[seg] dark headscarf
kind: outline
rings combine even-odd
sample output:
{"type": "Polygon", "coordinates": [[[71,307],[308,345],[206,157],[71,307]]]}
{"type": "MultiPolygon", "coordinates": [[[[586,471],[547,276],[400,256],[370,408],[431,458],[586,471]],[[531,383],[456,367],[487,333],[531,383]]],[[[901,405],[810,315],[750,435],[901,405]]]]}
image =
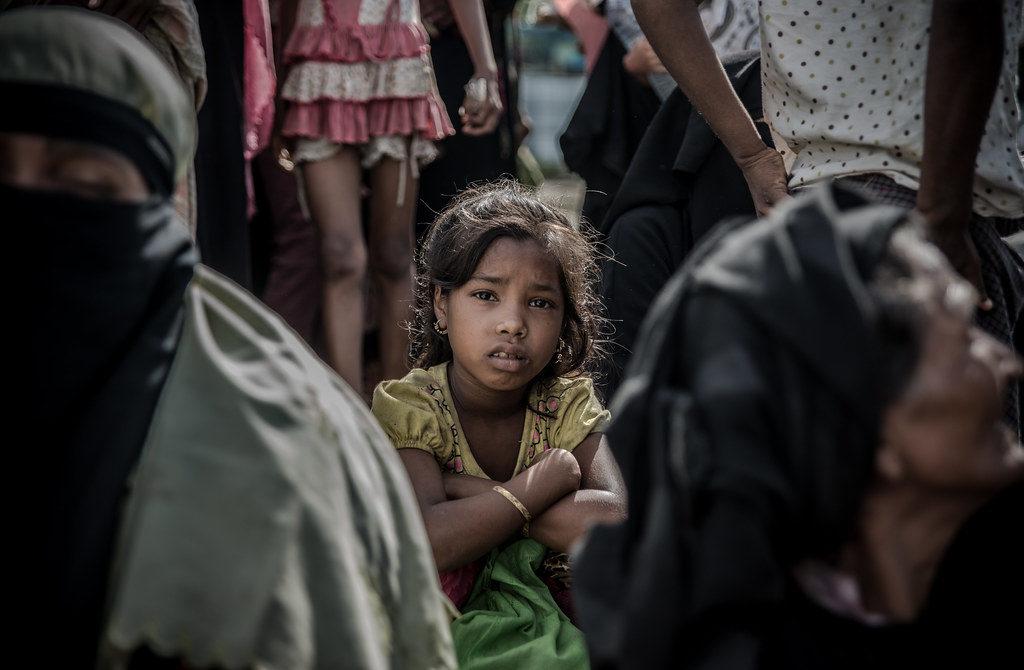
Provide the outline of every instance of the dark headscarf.
{"type": "Polygon", "coordinates": [[[874,307],[865,286],[886,254],[889,236],[905,215],[899,208],[867,205],[861,197],[833,186],[822,186],[777,209],[769,219],[748,224],[725,224],[710,235],[657,299],[612,410],[615,421],[607,434],[630,491],[630,518],[623,526],[599,528],[591,535],[576,571],[578,608],[596,667],[686,667],[739,669],[756,667],[764,632],[784,603],[789,564],[797,557],[822,554],[838,547],[850,527],[871,472],[882,408],[878,386],[883,360],[874,307]]]}
{"type": "Polygon", "coordinates": [[[587,189],[582,215],[595,226],[600,226],[650,122],[661,104],[659,98],[650,88],[625,71],[622,61],[627,50],[614,34],[608,34],[571,118],[558,141],[567,167],[586,181],[587,189]]]}
{"type": "MultiPolygon", "coordinates": [[[[630,162],[621,184],[603,220],[592,222],[607,236],[623,214],[642,206],[669,205],[688,212],[696,229],[686,237],[690,243],[704,235],[712,225],[726,218],[755,212],[748,188],[735,162],[703,117],[679,89],[675,89],[663,103],[649,125],[630,162]]],[[[723,58],[723,67],[738,97],[753,119],[762,117],[759,51],[747,51],[723,58]]],[[[771,146],[771,135],[762,124],[757,124],[763,139],[771,146]]]]}
{"type": "Polygon", "coordinates": [[[18,322],[29,344],[18,386],[26,405],[17,420],[32,428],[28,463],[17,472],[32,493],[29,507],[34,510],[20,539],[17,575],[33,588],[26,606],[14,609],[28,628],[48,632],[58,644],[31,647],[40,665],[92,667],[103,613],[109,565],[128,477],[138,457],[177,342],[184,293],[196,258],[183,223],[175,219],[169,195],[191,156],[195,119],[183,89],[152,48],[124,24],[92,12],[67,8],[32,8],[0,14],[0,132],[32,134],[99,145],[126,155],[145,177],[154,195],[138,204],[80,198],[71,194],[0,185],[4,222],[15,251],[29,260],[20,285],[28,306],[18,322]]]}
{"type": "MultiPolygon", "coordinates": [[[[641,323],[656,295],[701,239],[720,221],[736,217],[752,218],[756,213],[745,179],[726,148],[678,88],[669,95],[650,124],[632,160],[606,217],[599,223],[611,256],[601,267],[601,298],[615,327],[613,350],[600,383],[607,398],[615,394],[636,341],[641,323]]],[[[737,94],[753,119],[761,118],[761,84],[758,52],[747,52],[724,59],[722,64],[737,94]]],[[[771,137],[763,123],[757,124],[764,140],[771,146],[771,137]]]]}

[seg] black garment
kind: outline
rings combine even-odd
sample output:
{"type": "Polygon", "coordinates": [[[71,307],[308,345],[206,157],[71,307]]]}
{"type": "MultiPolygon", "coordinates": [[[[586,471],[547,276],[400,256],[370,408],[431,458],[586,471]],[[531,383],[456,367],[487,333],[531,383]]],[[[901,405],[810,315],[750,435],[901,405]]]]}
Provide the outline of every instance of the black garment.
{"type": "MultiPolygon", "coordinates": [[[[975,312],[975,323],[982,329],[1000,341],[1014,348],[1019,355],[1024,355],[1024,258],[1001,239],[991,222],[978,218],[972,224],[970,232],[981,261],[982,278],[986,292],[993,305],[991,310],[975,312]]],[[[1024,394],[1021,381],[1008,383],[1004,406],[1004,418],[1007,424],[1016,431],[1018,438],[1024,440],[1024,426],[1021,421],[1024,416],[1024,394]]]]}
{"type": "Polygon", "coordinates": [[[647,128],[660,106],[660,101],[652,90],[625,71],[621,62],[627,51],[611,32],[607,37],[574,113],[559,141],[566,166],[585,180],[587,189],[582,214],[586,220],[598,227],[602,222],[647,128]]]}
{"type": "Polygon", "coordinates": [[[196,240],[204,264],[218,271],[249,290],[253,288],[243,140],[243,16],[241,0],[195,0],[206,59],[208,90],[204,103],[198,114],[199,137],[195,160],[197,187],[197,219],[196,240]]]}
{"type": "MultiPolygon", "coordinates": [[[[984,218],[973,214],[970,226],[970,233],[979,256],[982,279],[986,293],[992,304],[992,309],[975,313],[975,324],[999,341],[1016,349],[1019,354],[1024,355],[1024,258],[1000,237],[1000,224],[1020,230],[1021,220],[984,218]]],[[[916,206],[917,191],[900,185],[884,174],[866,174],[841,179],[841,183],[850,184],[859,189],[873,201],[911,209],[916,206]]],[[[1020,436],[1024,435],[1021,429],[1021,417],[1024,413],[1024,395],[1019,381],[1008,385],[1004,405],[1004,421],[1020,436]]]]}
{"type": "MultiPolygon", "coordinates": [[[[701,238],[720,220],[738,216],[753,217],[756,213],[744,177],[722,143],[678,89],[669,96],[649,126],[602,225],[613,260],[603,263],[601,293],[608,315],[616,328],[612,355],[601,378],[606,397],[613,396],[633,348],[642,321],[657,294],[701,238]]],[[[761,90],[759,58],[754,51],[727,60],[724,67],[739,97],[753,118],[761,116],[761,90]]],[[[762,138],[772,146],[768,130],[761,124],[762,138]]]]}
{"type": "Polygon", "coordinates": [[[597,528],[591,535],[575,571],[576,601],[595,667],[681,667],[738,669],[760,667],[765,635],[787,610],[787,565],[793,558],[833,551],[847,533],[872,470],[882,399],[878,384],[882,350],[864,285],[883,256],[889,236],[905,215],[898,207],[866,206],[860,195],[824,185],[756,224],[723,224],[697,249],[655,302],[613,409],[614,421],[607,434],[630,493],[630,517],[622,526],[597,528]]]}
{"type": "Polygon", "coordinates": [[[921,615],[911,624],[868,627],[829,613],[807,599],[793,587],[790,592],[792,605],[772,627],[765,654],[765,667],[786,670],[807,668],[837,670],[929,668],[1018,668],[1024,659],[1016,641],[1019,635],[1020,618],[1007,611],[1007,606],[1015,609],[1024,598],[1024,536],[1015,531],[1024,508],[1024,484],[1018,483],[1001,492],[968,520],[952,540],[938,568],[921,615]]]}
{"type": "MultiPolygon", "coordinates": [[[[25,303],[13,312],[14,407],[10,426],[23,428],[9,470],[24,496],[11,520],[15,620],[27,633],[15,635],[20,647],[31,655],[33,667],[94,668],[106,602],[107,582],[129,476],[143,445],[179,336],[183,296],[196,259],[186,228],[176,217],[169,197],[177,174],[184,172],[194,141],[188,98],[180,82],[149,44],[122,22],[78,7],[25,8],[0,15],[0,132],[32,134],[110,150],[128,159],[148,182],[152,194],[140,204],[109,200],[99,189],[91,199],[53,190],[33,190],[34,184],[0,185],[0,209],[19,272],[12,273],[12,293],[25,303]]],[[[49,160],[61,158],[49,148],[40,149],[49,160]]]]}
{"type": "Polygon", "coordinates": [[[33,651],[38,662],[61,660],[61,667],[92,667],[102,623],[108,575],[128,477],[138,457],[178,340],[183,296],[196,259],[187,232],[166,200],[134,205],[85,200],[64,194],[31,192],[0,186],[0,201],[19,250],[32,258],[25,279],[29,312],[21,322],[30,345],[22,391],[26,400],[25,425],[33,427],[30,465],[17,473],[31,482],[40,519],[19,539],[25,571],[16,572],[36,589],[28,595],[30,628],[58,636],[61,643],[33,651]]]}
{"type": "Polygon", "coordinates": [[[948,548],[938,569],[920,622],[929,633],[929,642],[937,646],[934,656],[937,662],[933,667],[1014,668],[1024,663],[1024,654],[1016,642],[1019,638],[1021,618],[1016,609],[1024,599],[1024,534],[1017,531],[1024,508],[1024,483],[1018,483],[996,496],[966,522],[948,548]],[[1008,646],[1014,649],[1013,655],[1006,654],[1008,646]],[[1005,604],[1015,608],[1009,611],[1005,604]]]}
{"type": "MultiPolygon", "coordinates": [[[[603,397],[612,398],[619,387],[626,365],[631,357],[643,321],[656,297],[685,259],[693,245],[687,220],[678,207],[668,204],[637,205],[617,218],[606,243],[609,250],[609,259],[602,263],[600,293],[608,317],[614,327],[609,357],[602,362],[602,372],[595,380],[603,397]]],[[[671,104],[671,96],[665,104],[671,104]]]]}
{"type": "Polygon", "coordinates": [[[295,175],[284,172],[278,164],[272,149],[267,149],[255,156],[251,164],[257,209],[251,223],[254,291],[270,309],[278,313],[318,354],[323,352],[320,312],[322,303],[322,275],[319,235],[315,225],[303,212],[299,200],[298,185],[295,175]]]}
{"type": "Polygon", "coordinates": [[[475,137],[463,134],[459,128],[459,110],[465,97],[464,86],[473,75],[474,69],[467,47],[455,25],[447,27],[430,40],[431,54],[439,93],[449,116],[457,130],[456,134],[438,142],[439,158],[422,168],[416,221],[421,231],[445,208],[456,194],[471,184],[516,175],[516,129],[520,122],[518,111],[518,81],[515,55],[509,47],[509,23],[506,19],[511,15],[513,2],[489,2],[487,15],[490,37],[498,69],[498,83],[502,94],[503,114],[495,131],[487,136],[475,137]]]}

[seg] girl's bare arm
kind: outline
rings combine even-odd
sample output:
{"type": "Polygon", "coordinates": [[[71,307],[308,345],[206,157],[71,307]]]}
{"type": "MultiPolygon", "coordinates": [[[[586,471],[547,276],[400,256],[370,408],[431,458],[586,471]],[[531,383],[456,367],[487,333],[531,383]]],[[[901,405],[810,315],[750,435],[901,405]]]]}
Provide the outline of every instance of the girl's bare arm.
{"type": "MultiPolygon", "coordinates": [[[[430,453],[414,449],[402,449],[399,453],[410,478],[419,504],[438,569],[447,570],[464,565],[483,555],[506,540],[523,526],[524,518],[514,505],[493,489],[494,483],[489,483],[470,496],[456,500],[448,500],[441,471],[430,453]]],[[[580,481],[580,467],[570,453],[553,454],[502,485],[525,506],[535,518],[570,492],[578,488],[580,481]]]]}
{"type": "MultiPolygon", "coordinates": [[[[614,523],[625,519],[627,503],[625,487],[619,470],[602,434],[592,433],[572,452],[581,469],[581,482],[579,490],[571,492],[534,519],[530,525],[530,536],[552,549],[565,552],[582,537],[588,527],[595,523],[614,523]]],[[[444,487],[449,498],[464,498],[488,491],[496,482],[486,479],[464,475],[443,475],[444,487]]]]}
{"type": "Polygon", "coordinates": [[[627,512],[626,489],[619,469],[603,435],[599,433],[592,433],[572,452],[580,466],[581,482],[580,489],[567,495],[550,507],[530,524],[530,536],[555,551],[568,551],[585,533],[590,526],[596,523],[616,523],[625,520],[627,512]]]}

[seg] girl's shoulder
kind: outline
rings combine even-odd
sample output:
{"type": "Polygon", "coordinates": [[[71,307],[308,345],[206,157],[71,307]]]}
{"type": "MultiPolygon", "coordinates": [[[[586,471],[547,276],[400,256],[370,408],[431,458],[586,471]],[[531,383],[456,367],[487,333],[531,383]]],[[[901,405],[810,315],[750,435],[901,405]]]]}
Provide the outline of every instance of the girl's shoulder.
{"type": "Polygon", "coordinates": [[[611,418],[610,412],[605,408],[596,394],[592,380],[587,377],[557,377],[535,384],[530,402],[532,410],[538,415],[546,419],[555,436],[562,436],[555,441],[566,443],[555,445],[571,449],[588,434],[594,432],[603,432],[611,418]]]}
{"type": "Polygon", "coordinates": [[[447,416],[450,412],[443,387],[445,381],[443,365],[428,369],[416,368],[400,379],[381,382],[375,389],[371,406],[372,413],[398,448],[413,446],[426,450],[434,450],[442,447],[441,424],[448,425],[447,416]]]}
{"type": "Polygon", "coordinates": [[[447,382],[443,364],[428,368],[414,368],[401,379],[388,379],[379,383],[374,391],[375,397],[378,391],[397,390],[420,391],[429,394],[438,390],[447,382]]]}
{"type": "Polygon", "coordinates": [[[533,404],[539,401],[544,400],[545,406],[535,408],[545,413],[556,414],[560,413],[567,402],[580,399],[592,399],[595,403],[600,404],[592,379],[588,377],[554,377],[535,383],[531,391],[533,404]]]}
{"type": "Polygon", "coordinates": [[[393,388],[406,387],[426,390],[436,385],[438,386],[445,381],[444,365],[438,365],[428,369],[420,368],[414,368],[400,379],[386,380],[378,384],[377,388],[393,388]]]}

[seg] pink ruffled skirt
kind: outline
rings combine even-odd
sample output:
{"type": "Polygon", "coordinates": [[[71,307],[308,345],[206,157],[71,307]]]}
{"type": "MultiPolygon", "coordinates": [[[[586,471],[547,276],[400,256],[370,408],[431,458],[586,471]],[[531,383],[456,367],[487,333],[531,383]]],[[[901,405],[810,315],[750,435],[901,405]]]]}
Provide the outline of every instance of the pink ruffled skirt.
{"type": "Polygon", "coordinates": [[[281,95],[289,103],[282,131],[286,136],[298,138],[296,160],[317,160],[327,157],[341,145],[362,146],[364,166],[386,155],[401,160],[412,157],[419,166],[434,158],[433,142],[455,132],[438,95],[430,59],[428,37],[420,22],[417,0],[301,0],[296,25],[285,51],[288,73],[281,95]]]}

